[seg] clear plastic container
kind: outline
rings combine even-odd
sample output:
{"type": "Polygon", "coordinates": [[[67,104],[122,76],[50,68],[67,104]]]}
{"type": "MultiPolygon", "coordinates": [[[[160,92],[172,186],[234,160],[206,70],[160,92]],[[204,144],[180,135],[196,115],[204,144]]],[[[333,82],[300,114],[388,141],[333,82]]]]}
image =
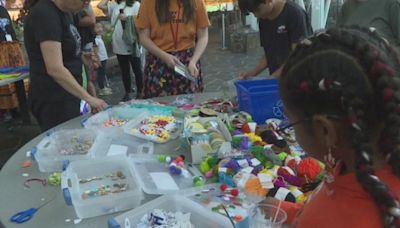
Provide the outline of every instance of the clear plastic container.
{"type": "Polygon", "coordinates": [[[165,211],[172,212],[176,212],[191,213],[191,222],[195,227],[220,228],[228,228],[232,227],[228,218],[219,215],[207,210],[200,205],[190,200],[183,196],[179,195],[167,195],[158,198],[143,205],[135,209],[120,215],[115,218],[110,219],[108,222],[108,228],[117,228],[126,227],[125,223],[129,223],[132,228],[136,227],[136,226],[144,215],[150,212],[154,209],[161,209],[165,211]]]}
{"type": "Polygon", "coordinates": [[[153,154],[154,150],[154,143],[126,134],[119,130],[115,128],[111,129],[104,130],[100,132],[97,140],[95,146],[97,152],[96,155],[99,156],[105,156],[122,155],[126,156],[139,155],[139,154],[143,155],[153,154]]]}
{"type": "Polygon", "coordinates": [[[140,205],[143,195],[134,173],[133,169],[125,157],[116,157],[102,158],[98,159],[77,161],[71,162],[62,174],[62,181],[61,185],[66,203],[69,205],[73,205],[76,213],[79,218],[86,218],[98,216],[134,208],[140,205]],[[104,195],[99,192],[92,194],[86,192],[93,191],[107,185],[111,186],[111,191],[104,195]],[[115,184],[123,185],[127,188],[123,191],[118,192],[119,187],[115,187],[115,184]],[[116,174],[122,173],[123,177],[116,174]]]}
{"type": "Polygon", "coordinates": [[[281,208],[279,208],[273,205],[267,204],[259,204],[257,208],[254,209],[252,216],[252,218],[250,227],[253,228],[279,228],[283,227],[287,219],[287,213],[281,208]]]}
{"type": "Polygon", "coordinates": [[[82,122],[82,126],[86,128],[92,128],[96,129],[100,128],[119,127],[121,127],[131,120],[136,118],[136,117],[141,115],[146,112],[145,110],[141,109],[134,108],[129,106],[118,106],[106,110],[96,114],[83,121],[82,122]],[[119,120],[119,126],[106,126],[105,123],[106,122],[110,120],[119,120]]]}
{"type": "Polygon", "coordinates": [[[32,149],[32,157],[38,162],[39,170],[42,172],[46,172],[63,171],[63,165],[71,161],[86,159],[93,157],[96,151],[94,144],[95,145],[98,134],[96,131],[88,129],[76,129],[72,130],[59,130],[52,133],[41,140],[37,146],[32,149]]]}
{"type": "Polygon", "coordinates": [[[156,156],[137,156],[133,157],[130,157],[130,161],[133,165],[134,170],[138,180],[142,188],[145,193],[155,195],[184,193],[188,192],[192,192],[199,188],[193,186],[193,177],[201,175],[201,174],[197,168],[193,166],[186,166],[188,172],[188,176],[186,177],[182,175],[173,175],[169,173],[168,165],[163,163],[159,162],[156,156]]]}

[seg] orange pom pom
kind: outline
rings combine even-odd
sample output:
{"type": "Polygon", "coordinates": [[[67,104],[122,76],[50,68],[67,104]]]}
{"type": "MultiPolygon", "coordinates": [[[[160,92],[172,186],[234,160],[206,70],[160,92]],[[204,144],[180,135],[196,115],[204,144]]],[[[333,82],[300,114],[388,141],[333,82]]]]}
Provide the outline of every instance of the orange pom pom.
{"type": "Polygon", "coordinates": [[[311,158],[305,158],[298,164],[297,169],[297,176],[303,178],[305,178],[304,177],[308,179],[308,181],[314,181],[319,174],[323,171],[322,168],[319,163],[315,160],[311,158]]]}

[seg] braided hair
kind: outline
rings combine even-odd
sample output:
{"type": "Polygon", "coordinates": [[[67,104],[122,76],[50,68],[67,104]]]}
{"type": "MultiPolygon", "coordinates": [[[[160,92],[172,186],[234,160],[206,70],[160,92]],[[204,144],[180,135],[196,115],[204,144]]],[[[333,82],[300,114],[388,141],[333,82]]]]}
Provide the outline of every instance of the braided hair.
{"type": "Polygon", "coordinates": [[[280,83],[281,95],[286,107],[296,112],[301,117],[307,118],[318,114],[322,114],[339,116],[348,121],[355,155],[355,171],[357,179],[366,192],[370,194],[381,211],[384,227],[400,227],[400,207],[399,200],[375,174],[373,167],[373,143],[371,142],[374,132],[381,129],[380,142],[388,163],[396,176],[400,176],[400,63],[399,56],[392,47],[374,31],[365,28],[353,27],[335,28],[316,35],[308,40],[303,41],[288,58],[284,66],[280,83]]]}

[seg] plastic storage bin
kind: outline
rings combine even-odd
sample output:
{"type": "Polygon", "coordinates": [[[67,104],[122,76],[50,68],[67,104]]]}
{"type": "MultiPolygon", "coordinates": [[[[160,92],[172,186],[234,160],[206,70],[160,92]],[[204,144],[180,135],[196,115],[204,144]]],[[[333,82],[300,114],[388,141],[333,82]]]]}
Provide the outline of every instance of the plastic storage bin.
{"type": "Polygon", "coordinates": [[[273,118],[284,119],[284,115],[282,106],[282,102],[280,98],[279,93],[278,81],[275,79],[270,79],[268,80],[247,80],[239,81],[235,82],[239,104],[240,110],[247,112],[252,115],[254,121],[260,124],[264,124],[267,119],[273,118]]]}
{"type": "Polygon", "coordinates": [[[183,196],[177,195],[166,195],[153,200],[135,209],[120,215],[115,218],[113,218],[108,221],[108,228],[118,228],[125,227],[126,221],[127,219],[131,227],[136,227],[136,226],[144,215],[150,212],[154,209],[161,209],[170,212],[175,212],[179,211],[185,213],[191,213],[191,223],[196,227],[219,228],[228,228],[232,227],[228,218],[222,216],[211,212],[207,210],[200,205],[190,200],[183,196]]]}
{"type": "Polygon", "coordinates": [[[109,129],[101,131],[98,136],[95,147],[97,148],[96,156],[108,156],[119,155],[128,156],[142,154],[153,154],[154,150],[154,143],[138,138],[126,134],[116,128],[112,128],[114,129],[109,129]]]}
{"type": "Polygon", "coordinates": [[[97,131],[85,129],[75,129],[73,130],[59,130],[51,133],[40,141],[39,144],[32,149],[32,158],[38,162],[39,170],[42,172],[46,172],[63,171],[63,165],[71,161],[92,158],[97,150],[95,146],[97,136],[99,135],[97,131]]]}
{"type": "Polygon", "coordinates": [[[82,122],[82,126],[86,128],[98,128],[119,127],[117,126],[105,126],[104,123],[108,120],[114,119],[115,120],[121,120],[126,121],[123,125],[121,122],[121,127],[129,121],[136,118],[136,117],[141,115],[146,112],[145,110],[141,109],[134,108],[127,106],[118,106],[116,107],[110,108],[102,112],[96,114],[83,121],[82,122]]]}
{"type": "Polygon", "coordinates": [[[61,185],[65,200],[68,205],[73,205],[76,213],[79,218],[88,218],[116,212],[134,208],[140,205],[143,195],[132,168],[126,158],[122,157],[110,157],[90,160],[75,161],[70,163],[67,168],[62,174],[62,181],[61,185]],[[95,194],[87,193],[108,185],[113,193],[109,192],[103,196],[99,191],[95,194]],[[127,184],[125,191],[118,192],[119,187],[115,187],[116,184],[119,185],[127,184]],[[122,177],[117,173],[123,173],[122,177]]]}
{"type": "Polygon", "coordinates": [[[133,166],[134,170],[138,180],[144,192],[148,194],[160,195],[165,194],[175,194],[179,193],[190,192],[197,188],[193,184],[193,177],[201,175],[200,171],[196,167],[185,165],[189,173],[188,177],[173,175],[169,173],[168,165],[163,163],[159,162],[156,156],[133,156],[129,158],[133,166]]]}

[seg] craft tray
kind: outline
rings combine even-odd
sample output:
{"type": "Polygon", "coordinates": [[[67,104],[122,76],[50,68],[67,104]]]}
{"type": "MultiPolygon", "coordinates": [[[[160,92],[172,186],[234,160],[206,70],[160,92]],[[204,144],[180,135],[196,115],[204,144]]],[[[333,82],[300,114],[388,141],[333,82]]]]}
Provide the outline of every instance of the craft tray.
{"type": "MultiPolygon", "coordinates": [[[[110,128],[106,126],[104,126],[104,122],[111,119],[118,119],[125,120],[128,122],[131,120],[136,118],[136,117],[141,115],[147,111],[144,111],[146,110],[133,108],[129,106],[117,106],[98,113],[82,121],[82,126],[86,128],[110,128]]],[[[117,126],[109,126],[112,127],[119,127],[117,126]]]]}
{"type": "Polygon", "coordinates": [[[174,212],[191,213],[191,222],[195,227],[220,228],[228,228],[232,227],[232,226],[227,218],[207,210],[200,205],[190,200],[183,196],[177,195],[165,195],[149,202],[135,209],[125,213],[113,218],[108,221],[108,228],[118,228],[125,227],[125,220],[128,220],[131,225],[130,227],[135,227],[140,221],[143,216],[148,213],[155,209],[161,209],[170,212],[174,212]]]}
{"type": "Polygon", "coordinates": [[[154,150],[154,143],[126,134],[116,128],[113,128],[101,131],[100,132],[98,138],[98,143],[96,143],[96,148],[98,148],[97,153],[100,156],[110,156],[114,155],[129,156],[141,154],[153,154],[154,150]]]}
{"type": "Polygon", "coordinates": [[[189,173],[189,177],[179,176],[170,174],[168,169],[168,165],[164,163],[159,162],[157,156],[136,156],[134,157],[130,157],[130,161],[133,165],[134,170],[138,180],[142,188],[145,193],[154,195],[171,194],[179,194],[187,192],[191,192],[196,189],[193,184],[192,177],[201,175],[197,168],[193,166],[186,166],[189,173]]]}
{"type": "Polygon", "coordinates": [[[130,121],[124,125],[123,130],[126,134],[132,135],[136,137],[150,141],[157,143],[165,143],[167,142],[175,139],[180,135],[182,126],[181,121],[177,118],[176,125],[176,131],[172,133],[170,133],[170,136],[168,140],[162,141],[156,140],[139,133],[136,133],[132,132],[133,127],[134,128],[139,128],[143,125],[141,122],[146,119],[151,117],[146,113],[142,113],[134,119],[130,121]]]}
{"type": "Polygon", "coordinates": [[[38,162],[39,170],[42,172],[47,172],[62,171],[63,167],[63,164],[70,162],[70,161],[86,159],[93,157],[96,151],[96,141],[98,134],[96,131],[87,129],[76,129],[72,130],[60,130],[53,132],[41,140],[32,150],[32,158],[38,162]],[[88,145],[87,152],[83,154],[79,154],[77,147],[78,144],[84,144],[88,145]],[[64,154],[61,152],[66,150],[70,151],[72,154],[64,154]]]}
{"type": "Polygon", "coordinates": [[[143,195],[132,168],[125,157],[112,157],[89,160],[75,161],[70,163],[66,170],[62,174],[62,189],[67,205],[73,205],[76,213],[79,218],[88,218],[130,209],[139,206],[142,199],[143,195]],[[125,191],[103,195],[84,196],[86,191],[96,189],[103,185],[108,185],[112,186],[117,183],[118,184],[127,184],[127,190],[125,191]],[[114,174],[119,171],[124,174],[125,178],[114,180],[106,175],[114,174]],[[86,183],[80,183],[80,180],[83,180],[94,177],[101,177],[104,179],[91,181],[86,183]]]}

